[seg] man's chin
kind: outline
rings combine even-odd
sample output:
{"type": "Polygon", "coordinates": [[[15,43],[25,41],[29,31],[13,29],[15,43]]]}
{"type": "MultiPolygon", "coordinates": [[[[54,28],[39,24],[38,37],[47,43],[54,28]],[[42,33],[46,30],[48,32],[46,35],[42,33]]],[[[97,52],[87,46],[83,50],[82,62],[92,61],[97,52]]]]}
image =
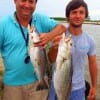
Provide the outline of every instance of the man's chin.
{"type": "Polygon", "coordinates": [[[30,14],[23,14],[24,19],[25,18],[28,18],[33,15],[30,14]]]}

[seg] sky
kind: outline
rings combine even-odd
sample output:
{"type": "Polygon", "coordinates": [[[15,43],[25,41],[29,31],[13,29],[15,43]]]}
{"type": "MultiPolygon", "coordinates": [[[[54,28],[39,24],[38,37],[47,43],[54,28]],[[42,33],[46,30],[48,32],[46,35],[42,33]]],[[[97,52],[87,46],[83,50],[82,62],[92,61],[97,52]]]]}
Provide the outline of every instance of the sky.
{"type": "MultiPolygon", "coordinates": [[[[38,0],[37,6],[36,8],[36,12],[40,12],[45,14],[49,16],[50,17],[65,17],[65,8],[68,3],[70,0],[38,0]]],[[[84,0],[87,4],[88,5],[89,13],[90,18],[94,20],[100,20],[100,0],[84,0]]],[[[14,10],[15,12],[15,7],[14,0],[0,0],[0,17],[2,17],[11,13],[13,13],[14,10]]]]}

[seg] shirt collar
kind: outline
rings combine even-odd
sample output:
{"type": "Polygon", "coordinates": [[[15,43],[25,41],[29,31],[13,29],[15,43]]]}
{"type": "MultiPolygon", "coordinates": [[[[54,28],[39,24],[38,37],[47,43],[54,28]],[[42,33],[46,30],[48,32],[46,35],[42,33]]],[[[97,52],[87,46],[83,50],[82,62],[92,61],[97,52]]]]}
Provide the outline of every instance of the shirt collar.
{"type": "MultiPolygon", "coordinates": [[[[11,16],[11,18],[13,22],[16,26],[20,26],[19,25],[15,17],[15,11],[11,16]]],[[[36,19],[35,12],[32,16],[32,23],[35,23],[36,19]]]]}

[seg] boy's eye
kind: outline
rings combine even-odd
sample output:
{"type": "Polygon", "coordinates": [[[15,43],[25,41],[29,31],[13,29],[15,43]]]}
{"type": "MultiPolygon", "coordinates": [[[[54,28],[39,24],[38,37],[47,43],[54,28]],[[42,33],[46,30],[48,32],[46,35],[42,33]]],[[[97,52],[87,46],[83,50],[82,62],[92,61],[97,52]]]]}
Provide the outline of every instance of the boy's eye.
{"type": "Polygon", "coordinates": [[[25,2],[27,0],[22,0],[20,1],[25,2]]]}
{"type": "Polygon", "coordinates": [[[34,3],[36,1],[34,0],[29,0],[30,3],[34,3]]]}
{"type": "MultiPolygon", "coordinates": [[[[28,1],[28,2],[33,3],[37,1],[35,0],[29,0],[28,1]]],[[[22,2],[26,2],[27,0],[22,0],[22,2]]]]}

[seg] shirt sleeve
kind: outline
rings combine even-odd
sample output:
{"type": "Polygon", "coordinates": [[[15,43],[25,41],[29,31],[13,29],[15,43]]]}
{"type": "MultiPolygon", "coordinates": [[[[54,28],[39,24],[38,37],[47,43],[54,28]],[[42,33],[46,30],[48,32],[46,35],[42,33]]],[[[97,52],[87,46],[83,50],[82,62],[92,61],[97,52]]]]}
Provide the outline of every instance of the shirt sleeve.
{"type": "Polygon", "coordinates": [[[3,32],[4,28],[3,27],[4,25],[2,24],[4,24],[2,20],[0,20],[0,50],[1,50],[3,43],[3,39],[4,41],[3,36],[3,32]]]}
{"type": "Polygon", "coordinates": [[[89,56],[97,54],[96,53],[96,47],[95,40],[91,37],[90,41],[88,42],[90,42],[90,46],[88,54],[89,56]]]}
{"type": "Polygon", "coordinates": [[[42,29],[42,31],[46,33],[51,31],[52,29],[58,25],[58,22],[53,19],[52,19],[45,15],[41,14],[38,15],[42,29]]]}

